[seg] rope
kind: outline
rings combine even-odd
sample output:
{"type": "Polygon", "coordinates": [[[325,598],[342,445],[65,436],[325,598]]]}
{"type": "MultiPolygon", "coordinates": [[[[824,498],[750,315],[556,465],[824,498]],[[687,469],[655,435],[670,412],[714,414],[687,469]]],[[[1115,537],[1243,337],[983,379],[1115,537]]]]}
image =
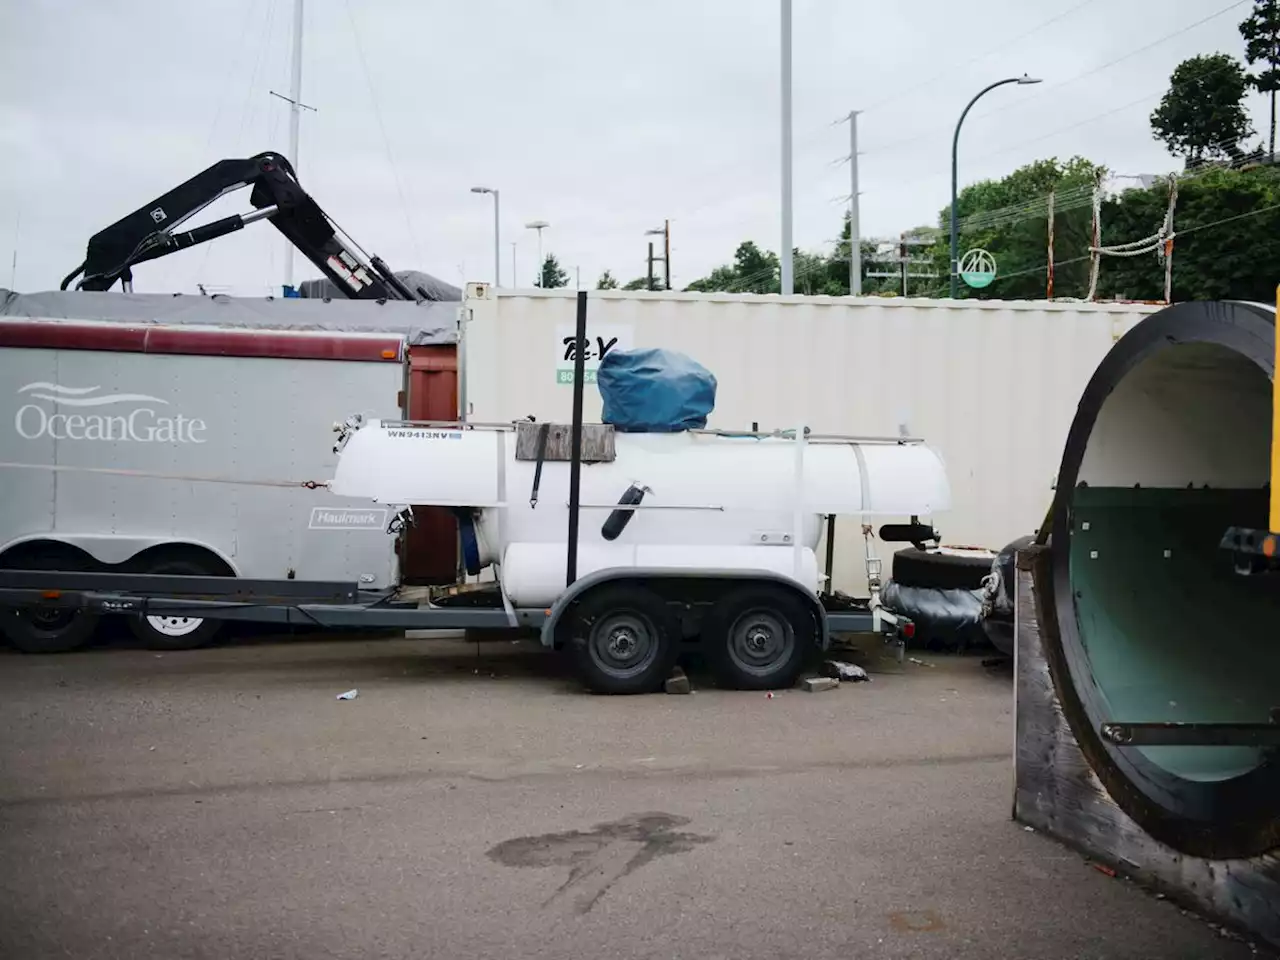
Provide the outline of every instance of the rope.
{"type": "Polygon", "coordinates": [[[64,465],[37,464],[0,461],[0,468],[39,470],[137,477],[142,478],[192,482],[287,488],[321,489],[329,487],[329,481],[248,480],[242,479],[161,473],[115,468],[99,468],[64,465]]]}

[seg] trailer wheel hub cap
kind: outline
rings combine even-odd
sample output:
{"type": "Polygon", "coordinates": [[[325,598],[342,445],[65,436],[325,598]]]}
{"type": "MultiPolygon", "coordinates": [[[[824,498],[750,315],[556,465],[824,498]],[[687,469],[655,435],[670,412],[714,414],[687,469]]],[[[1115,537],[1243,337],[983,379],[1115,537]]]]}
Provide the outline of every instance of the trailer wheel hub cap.
{"type": "Polygon", "coordinates": [[[730,655],[740,668],[752,673],[767,673],[789,657],[795,645],[794,633],[783,618],[770,610],[757,610],[741,615],[731,628],[728,641],[730,655]]]}
{"type": "Polygon", "coordinates": [[[659,654],[657,628],[643,615],[630,611],[620,611],[601,618],[593,624],[588,643],[589,654],[599,668],[620,678],[628,678],[644,672],[659,654]]]}
{"type": "Polygon", "coordinates": [[[615,630],[610,634],[608,647],[610,655],[620,660],[630,659],[634,655],[639,643],[634,633],[629,628],[620,628],[615,630]]]}
{"type": "Polygon", "coordinates": [[[149,626],[158,633],[166,636],[177,637],[185,636],[197,630],[203,624],[203,618],[172,616],[150,616],[146,618],[149,626]]]}

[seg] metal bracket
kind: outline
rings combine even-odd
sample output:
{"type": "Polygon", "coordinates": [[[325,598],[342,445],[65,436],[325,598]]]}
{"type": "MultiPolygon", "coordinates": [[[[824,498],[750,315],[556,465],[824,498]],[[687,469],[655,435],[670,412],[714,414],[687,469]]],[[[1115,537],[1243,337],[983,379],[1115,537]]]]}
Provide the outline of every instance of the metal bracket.
{"type": "Polygon", "coordinates": [[[1230,527],[1225,533],[1219,545],[1220,549],[1231,552],[1236,574],[1249,575],[1273,571],[1280,569],[1280,536],[1269,531],[1238,527],[1230,527]]]}
{"type": "Polygon", "coordinates": [[[1104,723],[1099,727],[1102,740],[1117,746],[1223,746],[1280,747],[1280,707],[1271,710],[1271,723],[1215,723],[1167,722],[1104,723]]]}

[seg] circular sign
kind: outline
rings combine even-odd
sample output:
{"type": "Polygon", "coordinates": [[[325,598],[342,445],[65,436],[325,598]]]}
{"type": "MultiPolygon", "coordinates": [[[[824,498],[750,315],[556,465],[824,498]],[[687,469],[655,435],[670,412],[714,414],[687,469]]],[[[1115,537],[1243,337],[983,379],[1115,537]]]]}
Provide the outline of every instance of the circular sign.
{"type": "Polygon", "coordinates": [[[983,288],[991,284],[996,277],[997,271],[996,264],[993,256],[985,250],[980,248],[975,248],[965,253],[959,264],[959,271],[961,279],[969,286],[975,288],[983,288]]]}

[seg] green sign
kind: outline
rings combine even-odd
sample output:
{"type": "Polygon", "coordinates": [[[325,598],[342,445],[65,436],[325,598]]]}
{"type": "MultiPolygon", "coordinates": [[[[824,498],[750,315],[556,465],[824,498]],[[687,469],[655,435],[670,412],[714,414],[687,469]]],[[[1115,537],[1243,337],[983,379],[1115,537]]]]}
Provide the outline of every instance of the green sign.
{"type": "Polygon", "coordinates": [[[980,248],[975,248],[967,252],[961,259],[959,265],[959,274],[964,283],[973,288],[984,288],[990,285],[996,277],[997,271],[995,260],[990,253],[980,248]]]}

